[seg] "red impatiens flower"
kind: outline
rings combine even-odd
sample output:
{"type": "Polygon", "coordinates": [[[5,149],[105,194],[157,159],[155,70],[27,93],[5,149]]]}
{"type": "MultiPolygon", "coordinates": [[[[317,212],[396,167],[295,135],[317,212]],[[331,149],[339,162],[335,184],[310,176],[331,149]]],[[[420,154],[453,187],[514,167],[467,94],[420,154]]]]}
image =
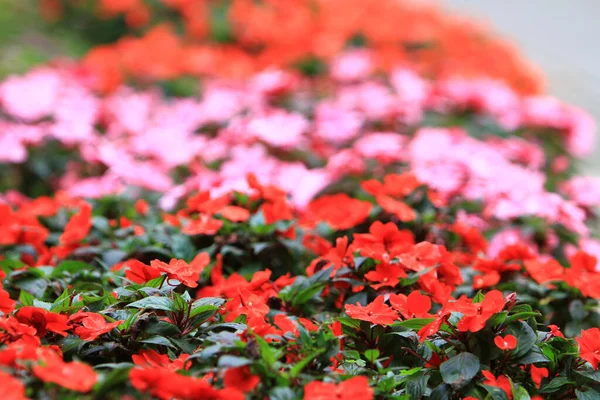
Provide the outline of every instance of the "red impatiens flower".
{"type": "Polygon", "coordinates": [[[560,328],[556,325],[549,325],[548,328],[550,329],[550,333],[551,335],[556,337],[565,338],[564,334],[561,331],[560,333],[560,328]]]}
{"type": "Polygon", "coordinates": [[[413,209],[405,203],[401,201],[396,200],[388,196],[382,195],[376,197],[376,201],[387,213],[395,215],[399,220],[403,222],[407,222],[414,221],[416,217],[416,213],[414,209],[413,209]]]}
{"type": "Polygon", "coordinates": [[[555,259],[551,259],[544,261],[532,259],[530,260],[525,260],[524,263],[525,268],[531,277],[539,284],[555,281],[561,281],[565,279],[565,269],[555,259]]]}
{"type": "Polygon", "coordinates": [[[369,400],[373,399],[373,391],[369,385],[368,377],[363,376],[357,376],[337,384],[333,383],[328,383],[317,381],[313,381],[307,384],[304,388],[304,400],[369,400]]]}
{"type": "Polygon", "coordinates": [[[260,377],[251,373],[249,366],[242,366],[240,367],[230,368],[225,372],[223,380],[224,386],[226,388],[236,388],[240,390],[245,393],[252,391],[260,382],[260,377]]]}
{"type": "Polygon", "coordinates": [[[223,221],[213,218],[209,215],[204,214],[199,216],[199,218],[187,221],[187,223],[182,230],[182,232],[191,235],[212,235],[216,234],[223,225],[223,221]]]}
{"type": "Polygon", "coordinates": [[[69,322],[74,328],[73,333],[77,335],[82,339],[86,341],[94,340],[99,336],[108,332],[115,328],[125,321],[120,320],[110,323],[108,323],[103,315],[95,313],[79,311],[69,317],[69,322]]]}
{"type": "MultiPolygon", "coordinates": [[[[145,349],[136,354],[132,355],[132,360],[135,365],[142,367],[158,367],[165,368],[172,371],[182,370],[185,366],[185,362],[189,356],[188,354],[182,354],[175,360],[171,361],[168,355],[159,353],[151,349],[145,349]]],[[[187,368],[189,368],[189,363],[187,368]]]]}
{"type": "Polygon", "coordinates": [[[83,393],[89,392],[97,381],[97,375],[91,366],[77,361],[71,362],[64,362],[57,357],[53,357],[44,361],[44,365],[38,365],[33,367],[33,373],[40,379],[46,382],[54,383],[71,390],[83,393]]]}
{"type": "Polygon", "coordinates": [[[499,349],[504,350],[512,350],[516,348],[517,346],[517,338],[514,336],[509,334],[503,337],[499,336],[499,335],[494,338],[494,342],[499,349]]]}
{"type": "Polygon", "coordinates": [[[414,245],[414,237],[411,231],[404,230],[399,230],[396,224],[391,222],[384,224],[380,221],[376,221],[370,226],[368,234],[355,234],[352,249],[360,251],[361,255],[381,260],[385,258],[384,255],[393,257],[395,254],[400,253],[409,249],[414,245]]]}
{"type": "Polygon", "coordinates": [[[155,260],[151,261],[151,266],[159,270],[159,271],[167,273],[168,279],[173,279],[178,281],[182,284],[189,287],[194,288],[198,286],[197,281],[201,278],[198,269],[182,260],[175,259],[171,259],[168,264],[159,260],[155,260]]]}
{"type": "Polygon", "coordinates": [[[448,315],[440,315],[431,322],[420,329],[417,334],[418,334],[420,342],[425,341],[429,337],[437,333],[440,329],[442,324],[447,316],[448,315]]]}
{"type": "Polygon", "coordinates": [[[145,215],[147,214],[149,210],[149,206],[147,202],[143,199],[139,199],[135,202],[134,207],[137,213],[141,215],[145,215]]]}
{"type": "Polygon", "coordinates": [[[169,400],[173,399],[184,400],[194,400],[200,397],[207,399],[238,400],[243,400],[245,397],[243,393],[235,388],[228,388],[221,390],[214,388],[206,380],[182,375],[165,368],[133,368],[129,375],[132,386],[138,390],[143,392],[147,392],[156,397],[162,400],[169,400]]]}
{"type": "Polygon", "coordinates": [[[361,306],[358,302],[356,305],[346,304],[345,309],[346,313],[352,318],[373,323],[374,324],[385,325],[389,325],[395,322],[398,318],[397,312],[388,306],[384,304],[384,296],[378,296],[375,300],[366,306],[361,306]]]}
{"type": "Polygon", "coordinates": [[[248,220],[250,216],[249,211],[241,207],[235,206],[227,206],[222,209],[219,212],[224,218],[230,221],[237,222],[244,222],[248,220]]]}
{"type": "Polygon", "coordinates": [[[389,263],[384,261],[376,266],[375,270],[370,271],[363,276],[370,282],[379,282],[371,284],[372,289],[377,290],[384,286],[395,287],[400,282],[400,278],[407,277],[407,274],[403,267],[396,263],[389,263]]]}
{"type": "Polygon", "coordinates": [[[401,313],[403,317],[407,319],[418,318],[426,318],[430,316],[428,312],[431,308],[431,299],[427,296],[422,294],[418,291],[413,291],[408,296],[401,294],[398,295],[394,294],[390,294],[390,303],[395,310],[401,313]]]}
{"type": "Polygon", "coordinates": [[[531,364],[531,369],[530,371],[532,380],[539,389],[543,378],[547,378],[549,376],[549,372],[547,368],[541,367],[536,367],[535,365],[531,364]]]}
{"type": "Polygon", "coordinates": [[[333,228],[337,230],[342,230],[351,228],[366,220],[372,208],[372,204],[368,202],[352,198],[346,194],[342,193],[338,194],[323,196],[313,201],[308,205],[306,214],[302,223],[304,225],[313,226],[322,221],[326,222],[333,228]]]}
{"type": "Polygon", "coordinates": [[[577,337],[576,340],[578,342],[580,349],[580,357],[587,361],[592,365],[594,369],[598,369],[598,364],[600,360],[600,328],[592,328],[581,331],[581,337],[577,337]]]}
{"type": "Polygon", "coordinates": [[[25,396],[25,388],[23,384],[16,378],[9,374],[0,370],[0,399],[7,400],[24,400],[28,397],[25,396]]]}
{"type": "Polygon", "coordinates": [[[27,306],[19,309],[15,315],[16,319],[21,323],[32,326],[36,329],[36,335],[43,338],[49,331],[63,336],[67,336],[67,331],[71,328],[68,324],[68,316],[51,312],[44,309],[31,306],[27,306]]]}
{"type": "Polygon", "coordinates": [[[92,206],[86,202],[82,202],[79,206],[79,211],[66,223],[64,230],[59,239],[60,243],[67,245],[72,245],[77,244],[87,236],[92,226],[92,222],[91,218],[92,214],[92,206]]]}
{"type": "Polygon", "coordinates": [[[472,300],[462,297],[455,302],[447,304],[450,311],[462,312],[463,316],[457,325],[459,331],[463,331],[477,332],[484,327],[488,319],[492,317],[496,313],[502,311],[506,302],[501,292],[497,290],[489,291],[481,303],[472,303],[472,300]]]}
{"type": "MultiPolygon", "coordinates": [[[[11,313],[14,310],[16,302],[10,298],[9,293],[5,291],[2,287],[1,282],[0,285],[0,312],[7,314],[11,313]]],[[[0,273],[0,279],[2,278],[1,271],[0,273]]]]}
{"type": "Polygon", "coordinates": [[[512,399],[512,389],[510,380],[505,376],[501,375],[496,378],[490,371],[484,370],[481,372],[486,379],[482,384],[497,387],[501,389],[505,392],[509,399],[512,399]]]}
{"type": "Polygon", "coordinates": [[[125,272],[125,277],[131,281],[137,284],[142,284],[150,281],[161,276],[161,271],[155,267],[149,266],[145,264],[138,260],[132,259],[122,263],[126,267],[125,272]]]}

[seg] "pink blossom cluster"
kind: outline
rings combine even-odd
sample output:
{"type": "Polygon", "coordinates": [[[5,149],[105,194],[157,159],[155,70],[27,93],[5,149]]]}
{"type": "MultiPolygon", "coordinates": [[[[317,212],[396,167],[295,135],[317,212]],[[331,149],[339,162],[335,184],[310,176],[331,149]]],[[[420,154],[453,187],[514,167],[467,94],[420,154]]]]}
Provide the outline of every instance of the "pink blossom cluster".
{"type": "Polygon", "coordinates": [[[184,195],[200,190],[212,190],[215,195],[233,190],[247,191],[247,174],[254,173],[261,182],[274,184],[288,191],[294,204],[302,209],[326,187],[347,176],[372,173],[379,169],[410,168],[421,181],[438,190],[448,200],[456,196],[485,202],[487,217],[505,220],[531,215],[564,225],[577,232],[585,233],[585,208],[598,204],[599,184],[579,177],[565,184],[561,194],[545,191],[545,158],[539,144],[551,135],[566,147],[564,159],[583,156],[591,150],[596,129],[589,114],[550,97],[520,97],[504,85],[494,81],[458,79],[432,82],[403,67],[385,77],[373,75],[368,52],[351,52],[340,56],[331,67],[331,79],[311,80],[280,70],[267,70],[246,81],[216,80],[206,82],[200,96],[182,99],[164,97],[157,91],[136,91],[125,86],[109,97],[98,96],[89,89],[87,78],[70,69],[45,67],[21,76],[10,77],[0,84],[0,163],[26,163],[29,149],[53,139],[77,154],[60,179],[58,187],[72,195],[98,197],[135,187],[163,193],[162,205],[168,208],[184,195]],[[464,128],[431,126],[428,115],[451,117],[469,113],[474,120],[493,121],[508,137],[497,137],[482,128],[480,139],[468,135],[464,128]]]}

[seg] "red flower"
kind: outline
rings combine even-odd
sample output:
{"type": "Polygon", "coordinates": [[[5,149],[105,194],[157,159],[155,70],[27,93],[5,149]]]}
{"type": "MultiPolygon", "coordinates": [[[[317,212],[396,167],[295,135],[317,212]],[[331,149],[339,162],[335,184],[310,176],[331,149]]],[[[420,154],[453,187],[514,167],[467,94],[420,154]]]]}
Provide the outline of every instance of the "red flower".
{"type": "Polygon", "coordinates": [[[421,342],[425,341],[429,337],[435,334],[440,330],[441,326],[445,319],[445,315],[441,315],[436,317],[433,321],[426,325],[421,328],[417,333],[421,342]]]}
{"type": "Polygon", "coordinates": [[[145,264],[138,260],[133,259],[127,261],[122,264],[126,267],[125,274],[126,278],[133,282],[137,284],[142,284],[150,281],[161,276],[161,271],[155,267],[149,266],[145,264]]]}
{"type": "Polygon", "coordinates": [[[587,361],[592,365],[594,369],[598,369],[598,364],[600,360],[600,328],[589,328],[591,329],[581,331],[581,337],[575,338],[580,347],[580,356],[587,361]]]}
{"type": "Polygon", "coordinates": [[[250,216],[249,211],[241,207],[233,206],[227,206],[222,209],[218,212],[226,219],[235,222],[244,222],[248,220],[250,216]]]}
{"type": "Polygon", "coordinates": [[[188,354],[183,354],[175,360],[171,361],[168,355],[159,353],[150,349],[142,350],[137,354],[132,355],[132,360],[135,365],[142,367],[161,367],[173,371],[182,370],[185,366],[185,362],[189,356],[188,354]]]}
{"type": "Polygon", "coordinates": [[[223,221],[215,219],[208,215],[201,215],[198,219],[190,220],[188,222],[182,230],[182,232],[191,235],[212,235],[216,234],[223,225],[223,221]]]}
{"type": "MultiPolygon", "coordinates": [[[[0,285],[0,312],[7,314],[11,313],[14,310],[16,302],[10,298],[9,293],[5,291],[2,287],[1,282],[0,285]]],[[[2,278],[0,273],[0,279],[2,278]]]]}
{"type": "Polygon", "coordinates": [[[137,213],[139,213],[141,215],[145,215],[147,214],[149,210],[149,206],[147,202],[146,201],[142,199],[139,199],[135,202],[134,207],[137,213]]]}
{"type": "Polygon", "coordinates": [[[255,324],[264,322],[264,319],[270,309],[264,300],[255,294],[247,290],[242,290],[238,288],[238,296],[232,300],[228,302],[226,306],[228,310],[232,310],[227,316],[226,321],[232,321],[241,315],[246,315],[248,324],[255,324]]]}
{"type": "Polygon", "coordinates": [[[372,204],[368,202],[351,198],[347,194],[342,193],[338,194],[323,196],[318,199],[311,202],[307,208],[307,213],[304,218],[303,225],[313,226],[322,221],[327,222],[333,229],[342,230],[351,228],[366,220],[372,208],[372,204]]]}
{"type": "Polygon", "coordinates": [[[92,226],[91,215],[92,217],[92,206],[86,202],[82,202],[79,206],[79,212],[74,215],[66,224],[64,230],[59,239],[60,243],[67,245],[72,245],[77,244],[85,238],[89,232],[92,226]]]}
{"type": "Polygon", "coordinates": [[[23,384],[16,378],[9,374],[0,370],[0,399],[7,400],[26,400],[25,392],[25,388],[23,384]]]}
{"type": "Polygon", "coordinates": [[[378,296],[375,300],[366,306],[361,306],[358,302],[356,305],[346,304],[345,309],[346,313],[352,318],[373,323],[374,324],[385,325],[389,325],[395,322],[398,318],[396,311],[384,304],[384,300],[383,296],[378,296]]]}
{"type": "Polygon", "coordinates": [[[169,280],[170,279],[178,280],[182,284],[189,287],[194,288],[198,286],[197,281],[201,278],[198,269],[188,264],[184,260],[170,259],[169,265],[159,260],[155,260],[151,261],[151,266],[162,272],[166,272],[169,280]]]}
{"type": "Polygon", "coordinates": [[[531,370],[530,371],[532,380],[539,389],[543,378],[547,378],[549,376],[549,372],[547,368],[539,367],[539,368],[532,364],[531,366],[531,370]]]}
{"type": "Polygon", "coordinates": [[[66,363],[59,359],[54,357],[46,360],[45,366],[38,365],[33,367],[34,374],[40,379],[46,382],[54,383],[71,390],[84,393],[90,391],[97,381],[97,376],[92,367],[83,363],[74,361],[66,363]]]}
{"type": "Polygon", "coordinates": [[[252,374],[248,366],[243,366],[235,368],[230,368],[225,372],[224,377],[223,383],[225,388],[236,388],[240,390],[245,393],[252,391],[260,382],[260,377],[252,374]]]}
{"type": "Polygon", "coordinates": [[[492,317],[496,313],[502,311],[506,302],[501,292],[497,290],[492,290],[486,294],[484,300],[480,303],[472,303],[470,300],[463,297],[457,301],[449,304],[449,310],[459,312],[464,315],[458,323],[457,327],[459,331],[465,331],[476,332],[483,329],[488,319],[492,317]]]}
{"type": "Polygon", "coordinates": [[[357,376],[338,384],[332,383],[328,383],[317,381],[313,381],[307,384],[304,388],[304,400],[369,400],[373,399],[373,390],[370,388],[368,379],[363,376],[357,376]]]}
{"type": "Polygon", "coordinates": [[[361,251],[361,255],[375,258],[379,260],[384,259],[383,254],[396,254],[410,249],[414,243],[414,237],[411,231],[399,230],[395,223],[390,222],[385,224],[379,221],[375,221],[369,228],[369,234],[355,234],[354,237],[353,249],[361,251]]]}
{"type": "Polygon", "coordinates": [[[104,316],[96,313],[79,311],[69,317],[69,323],[74,326],[73,332],[85,341],[95,340],[99,336],[108,332],[120,325],[123,321],[116,321],[108,324],[104,316]]]}
{"type": "Polygon", "coordinates": [[[550,333],[551,335],[556,337],[565,338],[564,334],[562,333],[557,325],[549,325],[548,328],[550,329],[550,333]]]}
{"type": "Polygon", "coordinates": [[[505,375],[501,375],[497,378],[489,371],[483,370],[482,373],[486,379],[482,384],[497,387],[501,389],[505,392],[509,399],[512,399],[512,389],[510,381],[505,375]]]}
{"type": "Polygon", "coordinates": [[[525,269],[538,284],[554,281],[563,281],[565,278],[565,270],[555,259],[550,259],[550,260],[543,262],[539,260],[525,260],[524,263],[525,269]]]}
{"type": "Polygon", "coordinates": [[[242,400],[246,397],[239,390],[228,388],[220,391],[214,388],[206,380],[181,375],[175,372],[165,368],[134,368],[130,373],[130,380],[133,387],[142,392],[148,392],[153,396],[157,397],[162,400],[169,400],[173,399],[184,400],[194,400],[199,398],[208,399],[242,400]]]}
{"type": "Polygon", "coordinates": [[[401,294],[398,295],[394,294],[390,294],[390,303],[395,310],[401,313],[403,317],[407,319],[416,318],[426,318],[430,316],[428,312],[431,308],[431,299],[427,296],[422,294],[418,291],[413,291],[408,296],[401,294]]]}
{"type": "Polygon", "coordinates": [[[67,332],[70,328],[68,324],[68,316],[50,312],[44,309],[31,306],[27,306],[19,309],[15,316],[18,321],[24,324],[32,326],[36,329],[36,335],[40,337],[44,337],[48,331],[64,336],[67,336],[67,332]]]}
{"type": "Polygon", "coordinates": [[[266,202],[261,206],[261,210],[265,218],[265,224],[272,224],[278,221],[287,220],[291,220],[294,216],[292,207],[285,201],[285,197],[271,202],[266,202]]]}
{"type": "Polygon", "coordinates": [[[400,282],[400,278],[408,277],[403,268],[397,263],[388,263],[384,261],[377,265],[375,269],[369,272],[364,276],[368,281],[375,282],[380,282],[375,284],[371,284],[371,287],[376,290],[384,286],[395,287],[400,282]]]}
{"type": "Polygon", "coordinates": [[[499,349],[504,350],[512,350],[516,348],[517,346],[517,338],[514,336],[509,334],[503,337],[499,336],[499,335],[494,338],[494,342],[499,349]]]}
{"type": "Polygon", "coordinates": [[[414,209],[413,209],[405,203],[394,199],[388,196],[381,195],[376,197],[377,202],[387,213],[395,215],[400,221],[404,222],[408,222],[413,221],[416,217],[416,213],[414,209]]]}

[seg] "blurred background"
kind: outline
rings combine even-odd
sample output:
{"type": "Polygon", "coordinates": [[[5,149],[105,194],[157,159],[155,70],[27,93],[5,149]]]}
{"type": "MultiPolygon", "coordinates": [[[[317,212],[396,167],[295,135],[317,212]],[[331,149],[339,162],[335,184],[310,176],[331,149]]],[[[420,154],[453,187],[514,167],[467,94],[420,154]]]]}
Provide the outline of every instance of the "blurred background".
{"type": "MultiPolygon", "coordinates": [[[[556,0],[447,0],[438,2],[451,10],[489,22],[499,34],[514,41],[520,48],[526,57],[539,66],[546,77],[548,92],[568,102],[586,109],[599,121],[600,117],[600,52],[596,41],[600,36],[600,26],[597,22],[597,18],[600,14],[600,0],[576,0],[572,1],[556,0]]],[[[600,177],[600,152],[597,148],[594,156],[590,157],[584,166],[585,172],[600,177]]]]}
{"type": "MultiPolygon", "coordinates": [[[[600,0],[577,0],[573,1],[555,0],[420,0],[434,1],[456,13],[477,18],[492,25],[499,34],[515,42],[527,58],[531,60],[540,67],[547,79],[547,91],[565,101],[584,108],[600,121],[600,53],[597,49],[596,38],[600,37],[600,25],[596,20],[600,12],[600,0]]],[[[34,65],[53,59],[58,54],[65,54],[78,58],[84,55],[89,47],[87,41],[63,25],[52,25],[42,22],[37,6],[39,0],[0,0],[0,78],[12,73],[25,71],[34,65]]],[[[600,151],[597,150],[593,157],[589,158],[583,167],[586,173],[600,177],[600,151]]]]}

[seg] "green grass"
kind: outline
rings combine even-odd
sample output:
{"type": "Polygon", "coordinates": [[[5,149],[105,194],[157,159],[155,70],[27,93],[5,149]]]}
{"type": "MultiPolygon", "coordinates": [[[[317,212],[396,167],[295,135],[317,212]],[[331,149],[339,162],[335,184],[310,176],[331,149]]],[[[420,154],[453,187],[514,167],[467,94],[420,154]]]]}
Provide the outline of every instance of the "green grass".
{"type": "Polygon", "coordinates": [[[78,37],[77,33],[69,30],[64,27],[51,27],[40,17],[37,6],[38,0],[0,0],[0,78],[13,73],[21,73],[37,65],[42,64],[56,58],[67,57],[79,57],[84,54],[88,46],[86,42],[78,37]]]}

